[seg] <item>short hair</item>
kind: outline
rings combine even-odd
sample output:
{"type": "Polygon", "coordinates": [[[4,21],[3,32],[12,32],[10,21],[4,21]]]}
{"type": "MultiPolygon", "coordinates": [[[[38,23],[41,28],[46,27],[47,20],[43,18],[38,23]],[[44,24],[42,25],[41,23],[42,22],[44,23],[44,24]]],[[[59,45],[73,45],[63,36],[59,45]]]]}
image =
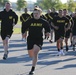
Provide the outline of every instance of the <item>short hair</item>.
{"type": "Polygon", "coordinates": [[[9,2],[6,2],[5,5],[8,4],[11,6],[13,5],[9,2]]]}
{"type": "Polygon", "coordinates": [[[67,11],[67,9],[63,9],[63,11],[67,11]]]}
{"type": "Polygon", "coordinates": [[[27,10],[26,6],[24,9],[25,10],[27,10]]]}
{"type": "Polygon", "coordinates": [[[4,3],[6,4],[10,4],[11,6],[11,3],[9,2],[4,3]]]}
{"type": "Polygon", "coordinates": [[[38,7],[33,10],[36,11],[36,10],[42,12],[41,8],[38,7]]]}
{"type": "Polygon", "coordinates": [[[68,10],[67,9],[63,9],[64,12],[65,10],[68,14],[68,10]]]}
{"type": "Polygon", "coordinates": [[[62,9],[59,9],[59,11],[62,11],[62,9]]]}
{"type": "Polygon", "coordinates": [[[57,10],[54,8],[54,7],[50,9],[52,10],[57,10]]]}
{"type": "Polygon", "coordinates": [[[33,7],[37,8],[40,7],[36,5],[33,7]]]}

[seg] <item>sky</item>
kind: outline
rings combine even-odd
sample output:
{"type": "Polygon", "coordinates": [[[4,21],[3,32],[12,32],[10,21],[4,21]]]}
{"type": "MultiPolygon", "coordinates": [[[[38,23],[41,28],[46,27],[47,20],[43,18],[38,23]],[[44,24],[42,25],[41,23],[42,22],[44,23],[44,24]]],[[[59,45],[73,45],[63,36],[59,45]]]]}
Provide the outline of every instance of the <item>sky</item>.
{"type": "MultiPolygon", "coordinates": [[[[66,0],[60,0],[63,2],[61,3],[66,3],[68,1],[66,0]]],[[[8,0],[11,2],[16,2],[18,0],[8,0]]],[[[36,2],[36,0],[25,0],[27,1],[31,1],[36,2]]]]}

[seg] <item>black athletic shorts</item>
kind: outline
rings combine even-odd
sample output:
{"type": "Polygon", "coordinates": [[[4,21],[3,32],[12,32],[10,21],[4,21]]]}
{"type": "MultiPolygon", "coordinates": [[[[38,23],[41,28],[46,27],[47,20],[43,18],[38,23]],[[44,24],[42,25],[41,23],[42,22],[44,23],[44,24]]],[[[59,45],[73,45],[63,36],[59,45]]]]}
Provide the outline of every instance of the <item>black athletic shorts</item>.
{"type": "Polygon", "coordinates": [[[64,39],[64,30],[63,32],[57,31],[55,31],[55,41],[56,41],[61,38],[64,39]]]}
{"type": "Polygon", "coordinates": [[[40,47],[41,50],[42,48],[43,42],[43,38],[35,38],[27,37],[27,50],[29,50],[33,49],[33,47],[35,44],[40,47]]]}
{"type": "MultiPolygon", "coordinates": [[[[22,23],[21,32],[23,35],[24,33],[24,31],[23,31],[25,27],[24,26],[22,23]]],[[[25,30],[28,31],[28,30],[29,29],[25,30]]]]}
{"type": "Polygon", "coordinates": [[[1,30],[1,37],[3,41],[7,36],[10,38],[13,32],[11,29],[11,31],[5,30],[1,30]]]}
{"type": "Polygon", "coordinates": [[[71,30],[67,30],[69,31],[66,31],[65,36],[65,38],[69,38],[70,36],[71,30]]]}

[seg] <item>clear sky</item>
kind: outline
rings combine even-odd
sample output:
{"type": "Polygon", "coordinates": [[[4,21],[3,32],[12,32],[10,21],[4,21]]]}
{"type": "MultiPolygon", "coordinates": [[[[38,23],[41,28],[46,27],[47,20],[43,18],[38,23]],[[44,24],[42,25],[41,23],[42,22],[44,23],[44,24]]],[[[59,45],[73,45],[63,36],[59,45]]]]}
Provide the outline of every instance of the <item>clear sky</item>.
{"type": "MultiPolygon", "coordinates": [[[[8,0],[11,2],[16,2],[18,0],[8,0]]],[[[60,0],[64,3],[66,3],[68,1],[66,0],[60,0]]],[[[38,0],[25,0],[27,1],[31,1],[36,2],[38,0]]]]}
{"type": "Polygon", "coordinates": [[[61,3],[66,3],[68,1],[66,0],[60,0],[63,2],[61,3]]]}

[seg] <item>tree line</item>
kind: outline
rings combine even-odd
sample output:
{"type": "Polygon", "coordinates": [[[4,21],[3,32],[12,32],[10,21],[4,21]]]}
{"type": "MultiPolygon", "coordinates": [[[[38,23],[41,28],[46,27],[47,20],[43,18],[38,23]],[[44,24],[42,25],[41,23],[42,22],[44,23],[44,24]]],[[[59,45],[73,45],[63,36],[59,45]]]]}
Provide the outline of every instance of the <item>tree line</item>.
{"type": "MultiPolygon", "coordinates": [[[[46,10],[54,7],[54,8],[58,9],[57,10],[66,8],[67,9],[72,12],[73,12],[76,7],[76,1],[74,0],[67,0],[67,3],[64,3],[64,4],[60,1],[62,0],[43,0],[39,2],[36,2],[35,5],[37,5],[41,7],[41,8],[46,10]]],[[[20,10],[23,8],[24,8],[28,5],[27,4],[26,0],[17,0],[16,5],[17,3],[17,9],[20,10]]],[[[9,0],[0,0],[0,6],[4,6],[6,2],[9,2],[9,0]]]]}
{"type": "Polygon", "coordinates": [[[41,7],[43,9],[49,9],[50,7],[50,9],[54,7],[55,8],[58,10],[61,9],[65,9],[65,8],[72,12],[75,10],[76,6],[76,1],[74,0],[67,0],[67,2],[66,3],[62,3],[61,0],[43,0],[34,4],[37,5],[41,7]]]}
{"type": "MultiPolygon", "coordinates": [[[[21,10],[21,9],[26,7],[27,6],[27,2],[24,0],[17,0],[16,5],[17,3],[17,10],[21,10]]],[[[6,2],[11,2],[8,0],[0,0],[0,7],[4,7],[6,2]]]]}

